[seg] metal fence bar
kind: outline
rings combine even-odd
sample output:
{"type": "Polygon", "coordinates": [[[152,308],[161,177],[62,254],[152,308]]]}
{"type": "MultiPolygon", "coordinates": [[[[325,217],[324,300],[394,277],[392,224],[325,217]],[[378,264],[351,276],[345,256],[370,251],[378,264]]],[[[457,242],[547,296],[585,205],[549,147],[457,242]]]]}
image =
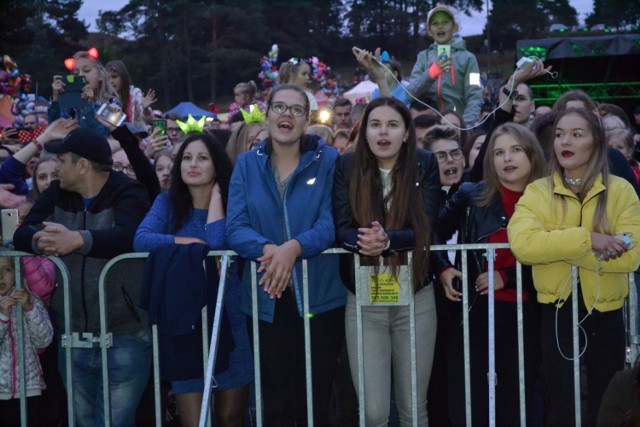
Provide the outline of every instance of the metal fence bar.
{"type": "Polygon", "coordinates": [[[254,381],[256,408],[256,421],[258,426],[263,426],[263,411],[262,392],[261,377],[260,354],[259,325],[258,296],[257,264],[254,262],[250,262],[251,266],[251,277],[252,313],[253,344],[254,362],[254,381]]]}
{"type": "Polygon", "coordinates": [[[303,282],[302,286],[303,296],[303,322],[305,341],[305,364],[306,386],[307,418],[308,426],[313,427],[314,423],[313,400],[312,358],[310,319],[312,315],[309,309],[309,288],[308,267],[308,263],[307,259],[303,259],[302,264],[303,282]]]}
{"type": "Polygon", "coordinates": [[[572,308],[573,330],[573,359],[574,381],[574,402],[575,420],[576,426],[581,426],[581,401],[580,364],[580,359],[579,336],[580,332],[578,304],[579,304],[579,296],[578,271],[576,266],[572,266],[572,308]]]}
{"type": "Polygon", "coordinates": [[[207,361],[205,368],[205,386],[201,408],[199,426],[202,427],[205,425],[205,421],[210,424],[210,399],[212,392],[212,381],[216,360],[219,335],[216,331],[220,330],[221,319],[222,315],[226,285],[227,272],[230,259],[229,255],[223,255],[220,263],[221,267],[220,270],[217,300],[212,329],[214,332],[211,341],[207,361]]]}
{"type": "MultiPolygon", "coordinates": [[[[409,305],[410,329],[410,341],[411,363],[411,373],[412,401],[412,424],[414,427],[418,427],[419,423],[418,415],[417,378],[417,347],[415,330],[416,332],[415,311],[415,300],[414,295],[412,292],[409,305]]],[[[408,269],[410,270],[412,263],[412,252],[408,253],[407,261],[408,269]]],[[[413,290],[413,281],[411,280],[410,285],[413,290]]],[[[413,279],[411,274],[411,279],[413,279]]]]}
{"type": "Polygon", "coordinates": [[[488,270],[488,278],[489,282],[488,291],[488,346],[489,358],[487,378],[488,378],[489,410],[489,423],[490,427],[494,427],[496,423],[496,414],[495,409],[496,401],[495,390],[496,382],[495,349],[495,304],[494,291],[495,278],[494,265],[496,253],[494,248],[487,248],[488,270]]]}
{"type": "Polygon", "coordinates": [[[99,341],[101,350],[102,368],[102,380],[104,416],[105,425],[110,425],[111,410],[110,403],[109,377],[108,364],[108,350],[112,345],[112,335],[108,330],[108,325],[106,309],[106,294],[105,285],[106,277],[110,269],[116,264],[121,261],[129,259],[144,259],[148,257],[148,252],[142,253],[132,253],[122,254],[113,258],[105,264],[100,274],[98,283],[99,299],[100,325],[100,334],[99,341]]]}
{"type": "Polygon", "coordinates": [[[471,394],[471,381],[470,358],[470,343],[469,320],[469,295],[468,284],[469,280],[468,273],[468,251],[462,250],[461,259],[463,270],[462,292],[463,294],[462,308],[463,326],[464,371],[465,397],[465,405],[466,425],[472,425],[471,394]]]}
{"type": "MultiPolygon", "coordinates": [[[[358,366],[358,387],[359,419],[359,426],[366,426],[365,380],[364,359],[364,337],[362,319],[362,307],[357,300],[356,303],[356,334],[357,344],[358,366]]],[[[362,275],[356,273],[355,277],[356,289],[356,298],[362,290],[364,286],[362,283],[362,275]]],[[[354,271],[358,272],[360,269],[360,257],[354,255],[354,271]]]]}
{"type": "Polygon", "coordinates": [[[526,422],[527,418],[526,413],[525,373],[524,360],[524,327],[523,304],[523,300],[522,265],[518,262],[516,265],[516,278],[517,302],[517,332],[518,348],[519,394],[520,420],[520,426],[526,426],[526,422]]]}
{"type": "Polygon", "coordinates": [[[152,346],[153,370],[154,392],[154,405],[155,423],[156,427],[162,427],[162,416],[161,393],[161,385],[159,367],[160,367],[159,358],[158,335],[157,325],[153,324],[151,329],[152,333],[152,346]]]}
{"type": "MultiPolygon", "coordinates": [[[[201,339],[203,347],[203,351],[202,355],[203,373],[207,372],[207,367],[208,355],[209,355],[207,343],[208,341],[208,310],[206,304],[201,310],[201,323],[202,327],[201,334],[201,339]]],[[[205,426],[210,427],[211,426],[210,421],[211,423],[210,416],[206,416],[205,421],[206,419],[205,426]]],[[[203,408],[206,414],[210,415],[210,408],[205,408],[201,407],[201,415],[203,408]]],[[[204,269],[204,263],[203,266],[204,269]]]]}
{"type": "MultiPolygon", "coordinates": [[[[26,321],[24,315],[21,304],[16,304],[17,318],[17,325],[19,333],[17,338],[18,344],[18,359],[19,369],[18,369],[20,381],[19,382],[20,404],[20,411],[21,421],[23,425],[28,425],[27,401],[26,396],[26,368],[25,363],[26,359],[25,348],[25,336],[24,331],[26,321]]],[[[15,289],[22,289],[21,266],[20,257],[16,255],[13,259],[15,267],[15,289]]]]}

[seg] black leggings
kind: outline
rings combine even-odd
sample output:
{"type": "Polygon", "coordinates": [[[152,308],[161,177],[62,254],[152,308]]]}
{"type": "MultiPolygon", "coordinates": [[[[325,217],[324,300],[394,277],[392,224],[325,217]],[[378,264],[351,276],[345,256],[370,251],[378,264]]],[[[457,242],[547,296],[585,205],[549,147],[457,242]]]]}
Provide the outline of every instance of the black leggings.
{"type": "MultiPolygon", "coordinates": [[[[292,291],[288,288],[276,303],[273,323],[259,321],[260,343],[260,354],[262,393],[265,426],[307,426],[305,367],[304,332],[303,320],[298,313],[292,291]]],[[[344,338],[344,306],[324,313],[316,314],[310,319],[313,393],[314,426],[328,426],[329,404],[338,355],[344,338]]],[[[251,334],[251,318],[249,318],[249,329],[251,334]]]]}
{"type": "MultiPolygon", "coordinates": [[[[575,425],[574,408],[574,391],[573,362],[562,357],[558,348],[558,343],[565,357],[573,358],[572,323],[572,295],[559,310],[552,304],[543,304],[541,335],[543,365],[551,410],[549,420],[552,426],[564,426],[575,425]],[[557,331],[558,342],[556,341],[556,313],[557,315],[557,331]]],[[[621,309],[602,313],[595,310],[580,324],[586,333],[586,343],[584,334],[580,333],[580,352],[586,348],[580,362],[586,369],[588,420],[583,420],[583,425],[595,426],[600,402],[610,380],[617,371],[624,368],[625,346],[625,331],[621,309]]],[[[580,321],[584,318],[587,312],[581,295],[578,295],[580,321]]]]}

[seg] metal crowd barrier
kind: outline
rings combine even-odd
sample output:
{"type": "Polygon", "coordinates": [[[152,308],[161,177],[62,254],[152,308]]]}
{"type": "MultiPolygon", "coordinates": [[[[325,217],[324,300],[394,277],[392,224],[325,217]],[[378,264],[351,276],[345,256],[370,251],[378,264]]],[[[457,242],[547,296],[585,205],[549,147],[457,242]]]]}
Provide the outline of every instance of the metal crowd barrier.
{"type": "MultiPolygon", "coordinates": [[[[462,306],[465,374],[465,401],[467,424],[471,426],[471,399],[469,333],[469,301],[467,261],[469,250],[486,250],[490,284],[494,281],[493,268],[496,249],[510,248],[508,244],[465,244],[461,245],[434,245],[429,248],[433,251],[461,250],[462,266],[462,306]]],[[[103,385],[105,424],[109,425],[110,414],[107,353],[112,344],[112,336],[108,329],[106,314],[105,278],[110,268],[122,260],[147,258],[148,253],[129,253],[113,258],[102,270],[99,281],[99,293],[101,328],[99,343],[102,350],[103,374],[103,385]]],[[[206,312],[203,308],[203,365],[205,369],[205,387],[199,426],[210,425],[211,411],[211,382],[217,347],[217,334],[213,334],[209,347],[206,312]]],[[[263,409],[260,369],[260,361],[256,262],[251,262],[252,284],[253,339],[254,351],[256,420],[259,427],[263,425],[263,409]]],[[[50,257],[61,273],[65,310],[65,328],[61,346],[68,348],[87,348],[95,340],[92,334],[82,334],[71,331],[71,323],[68,272],[64,263],[58,258],[50,257]]],[[[310,325],[307,260],[303,260],[303,318],[305,337],[305,357],[308,425],[313,427],[313,420],[310,325]]],[[[638,333],[637,297],[634,276],[633,272],[629,276],[630,293],[625,305],[627,341],[626,360],[629,365],[635,362],[639,354],[640,340],[638,333]]],[[[522,300],[522,267],[517,263],[517,306],[519,369],[520,424],[526,426],[526,409],[524,375],[524,354],[522,300]]],[[[493,288],[489,287],[488,297],[489,349],[488,391],[489,395],[489,426],[495,426],[495,396],[496,376],[495,369],[494,298],[493,288]]],[[[360,426],[365,426],[364,365],[364,349],[361,305],[357,303],[357,328],[359,379],[357,386],[361,411],[359,415],[360,426]]],[[[156,426],[162,426],[157,331],[155,325],[152,329],[153,343],[153,368],[156,426]]],[[[232,251],[212,251],[207,255],[222,257],[217,307],[222,307],[227,269],[232,257],[237,255],[232,251]]],[[[413,425],[418,426],[417,414],[416,353],[415,332],[411,333],[412,409],[413,425]]],[[[68,426],[74,426],[72,366],[71,351],[66,351],[68,426]]],[[[580,359],[575,357],[573,364],[574,370],[575,425],[581,425],[580,376],[580,359]]],[[[571,298],[574,323],[573,345],[574,355],[579,355],[578,298],[571,298]]],[[[20,405],[22,425],[27,426],[26,395],[25,383],[21,381],[20,392],[20,405]]],[[[21,334],[19,334],[19,355],[20,375],[24,379],[24,348],[21,334]]],[[[578,283],[577,267],[572,270],[572,293],[577,296],[578,283]]],[[[415,308],[412,299],[409,304],[411,319],[410,330],[415,331],[415,308]]],[[[17,261],[20,257],[33,255],[20,252],[0,252],[0,256],[12,256],[17,261]]],[[[20,263],[16,261],[16,287],[20,289],[21,279],[20,263]]],[[[219,328],[221,310],[216,310],[213,326],[214,332],[219,328]]],[[[351,253],[341,249],[330,249],[322,253],[334,255],[351,253]]],[[[21,332],[24,324],[22,311],[18,308],[18,327],[21,332]]],[[[358,289],[362,286],[360,275],[356,274],[356,285],[358,289]]],[[[359,257],[354,257],[356,268],[359,268],[359,257]]]]}

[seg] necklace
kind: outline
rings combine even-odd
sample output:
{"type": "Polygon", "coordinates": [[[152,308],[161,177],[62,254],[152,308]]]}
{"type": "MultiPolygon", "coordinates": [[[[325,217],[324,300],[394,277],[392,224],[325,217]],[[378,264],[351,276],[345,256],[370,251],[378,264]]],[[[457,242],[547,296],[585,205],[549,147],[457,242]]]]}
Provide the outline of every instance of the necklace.
{"type": "Polygon", "coordinates": [[[579,178],[573,179],[566,176],[564,176],[564,180],[568,185],[573,186],[580,186],[583,184],[584,180],[585,179],[579,178]]]}

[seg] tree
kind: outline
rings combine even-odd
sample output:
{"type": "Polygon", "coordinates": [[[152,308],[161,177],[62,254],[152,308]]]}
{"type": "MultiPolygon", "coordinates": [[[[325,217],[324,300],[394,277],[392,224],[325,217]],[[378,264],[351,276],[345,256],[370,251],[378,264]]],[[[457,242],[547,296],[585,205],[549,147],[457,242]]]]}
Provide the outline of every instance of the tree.
{"type": "Polygon", "coordinates": [[[592,26],[602,24],[610,28],[621,28],[627,25],[636,25],[640,24],[640,2],[636,1],[620,0],[593,0],[594,8],[593,13],[588,16],[585,21],[587,25],[592,26]]]}
{"type": "Polygon", "coordinates": [[[549,20],[554,23],[559,23],[568,27],[572,27],[578,25],[577,13],[576,9],[569,4],[567,0],[544,0],[541,4],[546,15],[549,16],[549,20]]]}

